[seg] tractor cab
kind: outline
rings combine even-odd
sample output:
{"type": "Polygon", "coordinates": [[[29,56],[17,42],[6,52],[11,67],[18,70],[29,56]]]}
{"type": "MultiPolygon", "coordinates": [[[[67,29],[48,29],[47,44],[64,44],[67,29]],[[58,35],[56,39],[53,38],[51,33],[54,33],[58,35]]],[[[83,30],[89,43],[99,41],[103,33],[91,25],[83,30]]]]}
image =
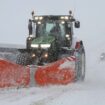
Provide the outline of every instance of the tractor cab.
{"type": "Polygon", "coordinates": [[[29,35],[26,42],[26,49],[22,51],[18,58],[17,63],[19,64],[28,65],[33,64],[40,65],[44,65],[42,64],[53,62],[61,58],[62,56],[63,55],[70,56],[70,52],[69,52],[71,47],[73,39],[73,27],[79,28],[80,26],[80,25],[79,21],[76,21],[72,15],[72,13],[71,11],[69,15],[52,15],[36,16],[33,11],[32,14],[32,19],[29,19],[28,29],[29,31],[29,35]],[[22,58],[24,54],[25,58],[24,62],[20,59],[22,55],[22,58]]]}
{"type": "MultiPolygon", "coordinates": [[[[56,16],[57,15],[53,16],[52,15],[44,16],[35,16],[33,12],[32,13],[32,20],[29,20],[28,28],[29,30],[29,37],[27,39],[27,47],[28,49],[32,49],[36,46],[35,43],[36,39],[37,41],[37,37],[39,40],[39,36],[41,39],[45,39],[47,40],[46,38],[52,37],[52,38],[54,37],[57,43],[62,47],[70,47],[72,43],[73,29],[73,23],[76,23],[74,24],[77,29],[78,27],[79,29],[80,25],[79,21],[76,21],[72,15],[72,13],[69,14],[71,15],[64,15],[58,16],[60,15],[56,16]]],[[[38,46],[40,46],[39,44],[38,46]]]]}

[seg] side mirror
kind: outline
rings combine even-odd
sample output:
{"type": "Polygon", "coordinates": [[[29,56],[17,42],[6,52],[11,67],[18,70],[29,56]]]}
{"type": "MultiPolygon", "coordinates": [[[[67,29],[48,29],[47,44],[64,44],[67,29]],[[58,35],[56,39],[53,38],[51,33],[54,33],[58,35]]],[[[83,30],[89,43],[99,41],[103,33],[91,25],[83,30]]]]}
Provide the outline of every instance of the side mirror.
{"type": "Polygon", "coordinates": [[[75,28],[80,28],[80,22],[79,21],[75,21],[75,28]]]}

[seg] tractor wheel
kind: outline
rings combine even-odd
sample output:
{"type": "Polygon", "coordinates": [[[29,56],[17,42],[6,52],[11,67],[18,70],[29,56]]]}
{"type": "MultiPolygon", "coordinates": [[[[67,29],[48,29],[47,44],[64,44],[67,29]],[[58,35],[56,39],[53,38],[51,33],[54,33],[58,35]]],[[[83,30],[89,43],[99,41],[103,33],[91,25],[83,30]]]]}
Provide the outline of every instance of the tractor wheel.
{"type": "Polygon", "coordinates": [[[76,57],[77,59],[76,64],[75,68],[76,66],[76,80],[78,80],[83,81],[85,78],[85,53],[84,48],[81,48],[80,50],[76,52],[76,57]]]}
{"type": "Polygon", "coordinates": [[[26,53],[21,53],[17,56],[16,63],[22,65],[30,65],[31,63],[31,57],[29,53],[25,52],[26,53]]]}

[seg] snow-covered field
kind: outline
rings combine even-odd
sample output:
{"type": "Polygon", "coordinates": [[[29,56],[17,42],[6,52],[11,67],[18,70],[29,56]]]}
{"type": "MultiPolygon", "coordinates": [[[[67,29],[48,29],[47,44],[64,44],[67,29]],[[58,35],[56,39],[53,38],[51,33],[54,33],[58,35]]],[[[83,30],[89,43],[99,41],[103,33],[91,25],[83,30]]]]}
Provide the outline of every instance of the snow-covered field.
{"type": "Polygon", "coordinates": [[[104,44],[105,39],[100,40],[102,41],[98,41],[94,44],[91,44],[91,40],[90,43],[86,43],[89,41],[83,41],[85,42],[86,52],[87,64],[86,74],[86,78],[84,82],[80,82],[72,83],[68,85],[64,86],[60,85],[61,86],[55,86],[37,87],[39,86],[34,87],[17,89],[1,89],[0,92],[0,105],[105,105],[105,61],[100,61],[100,56],[102,52],[105,52],[104,44]]]}

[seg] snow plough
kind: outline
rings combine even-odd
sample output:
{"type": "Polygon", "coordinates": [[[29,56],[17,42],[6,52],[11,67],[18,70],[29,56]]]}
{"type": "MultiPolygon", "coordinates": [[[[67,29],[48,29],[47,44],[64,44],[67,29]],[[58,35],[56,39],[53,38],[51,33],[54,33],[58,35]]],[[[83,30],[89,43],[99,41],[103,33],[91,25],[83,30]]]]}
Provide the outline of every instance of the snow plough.
{"type": "Polygon", "coordinates": [[[81,27],[80,26],[80,22],[76,20],[73,16],[71,11],[70,10],[69,15],[54,15],[36,16],[33,11],[32,14],[32,19],[29,19],[28,27],[29,33],[29,35],[26,40],[26,48],[0,48],[0,52],[3,54],[0,53],[0,57],[2,55],[1,59],[0,62],[0,87],[21,86],[28,86],[32,83],[43,86],[43,85],[54,84],[67,84],[74,81],[83,81],[85,77],[85,51],[84,47],[83,42],[82,40],[77,40],[74,38],[73,31],[74,27],[77,28],[81,27]]]}

